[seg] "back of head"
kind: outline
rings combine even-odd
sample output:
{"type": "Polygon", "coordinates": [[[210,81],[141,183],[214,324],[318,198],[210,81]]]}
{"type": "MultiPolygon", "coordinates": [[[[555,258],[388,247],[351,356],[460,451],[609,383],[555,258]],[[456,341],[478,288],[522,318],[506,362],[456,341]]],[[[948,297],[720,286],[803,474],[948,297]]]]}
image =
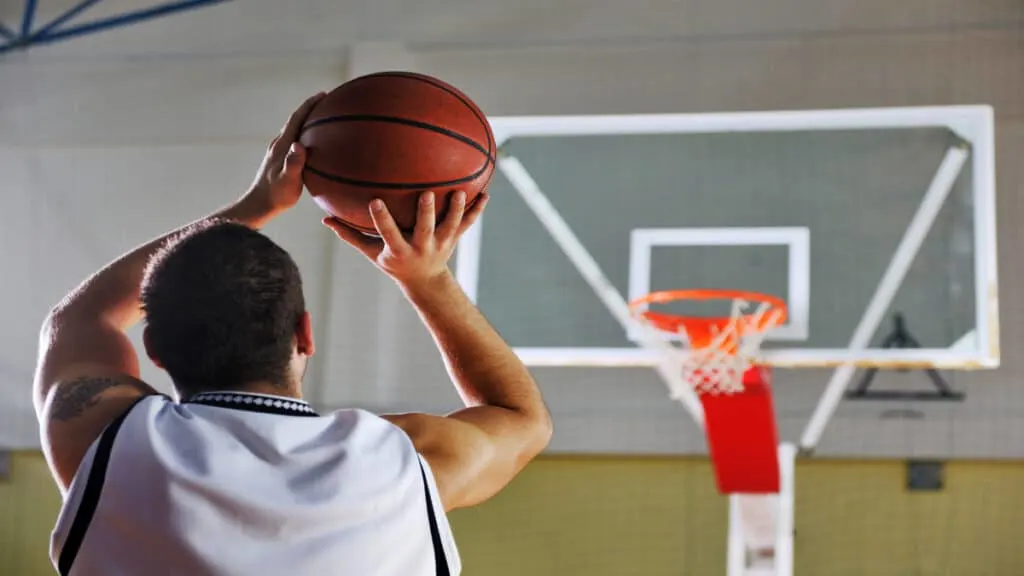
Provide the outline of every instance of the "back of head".
{"type": "Polygon", "coordinates": [[[284,388],[291,384],[290,364],[296,328],[305,310],[300,273],[290,255],[266,236],[243,225],[226,221],[208,221],[193,226],[170,241],[151,260],[142,285],[142,300],[147,322],[146,349],[166,370],[183,396],[211,390],[237,390],[257,381],[284,388]]]}

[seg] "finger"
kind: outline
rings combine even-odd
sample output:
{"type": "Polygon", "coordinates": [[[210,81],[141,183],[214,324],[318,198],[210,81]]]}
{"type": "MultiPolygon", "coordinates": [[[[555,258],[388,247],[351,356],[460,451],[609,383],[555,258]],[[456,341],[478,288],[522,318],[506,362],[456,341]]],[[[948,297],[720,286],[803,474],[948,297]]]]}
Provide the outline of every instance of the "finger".
{"type": "Polygon", "coordinates": [[[485,193],[482,193],[471,208],[467,211],[460,224],[458,232],[459,237],[463,234],[477,221],[484,210],[490,198],[489,194],[485,193]]]}
{"type": "Polygon", "coordinates": [[[423,246],[432,239],[434,234],[436,221],[435,200],[434,193],[430,191],[426,191],[420,195],[416,220],[413,235],[413,243],[417,246],[423,246]]]}
{"type": "Polygon", "coordinates": [[[342,240],[351,245],[370,258],[375,258],[383,247],[383,243],[380,239],[371,237],[347,225],[336,218],[330,217],[324,217],[321,222],[330,229],[342,240]]]}
{"type": "Polygon", "coordinates": [[[291,146],[285,160],[283,168],[282,175],[286,177],[300,177],[306,160],[306,150],[304,146],[298,142],[294,142],[291,146]]]}
{"type": "Polygon", "coordinates": [[[466,200],[466,193],[458,189],[450,198],[447,214],[438,229],[438,237],[439,241],[449,240],[457,234],[465,212],[466,200]]]}
{"type": "Polygon", "coordinates": [[[383,201],[379,199],[374,199],[370,204],[370,215],[375,227],[384,243],[390,248],[393,253],[398,254],[406,252],[409,247],[398,226],[383,201]]]}
{"type": "Polygon", "coordinates": [[[282,129],[278,138],[271,150],[272,154],[283,156],[290,145],[297,140],[307,117],[315,105],[324,97],[325,93],[321,92],[304,101],[291,115],[285,125],[282,129]]]}

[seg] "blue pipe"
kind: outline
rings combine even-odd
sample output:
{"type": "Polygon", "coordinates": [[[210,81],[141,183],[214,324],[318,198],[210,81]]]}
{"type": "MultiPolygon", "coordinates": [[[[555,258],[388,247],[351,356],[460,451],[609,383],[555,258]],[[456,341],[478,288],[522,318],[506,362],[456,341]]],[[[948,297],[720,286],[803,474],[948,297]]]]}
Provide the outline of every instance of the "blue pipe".
{"type": "Polygon", "coordinates": [[[35,38],[46,35],[92,6],[100,2],[102,0],[82,0],[79,4],[69,9],[64,13],[34,32],[29,39],[29,43],[33,42],[35,38]]]}
{"type": "Polygon", "coordinates": [[[20,34],[20,38],[26,38],[30,35],[34,21],[37,4],[37,0],[25,0],[25,5],[22,20],[20,34]]]}
{"type": "MultiPolygon", "coordinates": [[[[44,34],[33,35],[29,40],[29,44],[38,44],[51,43],[71,38],[113,29],[162,16],[197,8],[223,3],[230,0],[180,0],[157,6],[152,8],[129,12],[113,17],[101,19],[61,30],[52,30],[44,34]]],[[[4,49],[0,47],[0,54],[4,49]]]]}

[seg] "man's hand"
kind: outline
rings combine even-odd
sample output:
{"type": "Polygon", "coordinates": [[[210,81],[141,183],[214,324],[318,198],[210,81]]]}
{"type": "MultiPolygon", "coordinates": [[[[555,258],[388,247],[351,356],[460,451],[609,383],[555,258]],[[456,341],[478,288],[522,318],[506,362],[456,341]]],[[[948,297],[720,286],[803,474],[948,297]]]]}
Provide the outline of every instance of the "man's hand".
{"type": "Polygon", "coordinates": [[[239,202],[248,210],[266,214],[265,219],[270,219],[294,206],[301,197],[303,189],[302,174],[306,158],[306,150],[298,141],[301,129],[310,112],[323,96],[322,92],[309,98],[297,109],[293,112],[285,125],[270,144],[255,178],[249,190],[239,202]]]}
{"type": "Polygon", "coordinates": [[[485,195],[466,213],[466,194],[458,190],[452,197],[448,212],[442,223],[435,227],[435,196],[433,192],[425,192],[420,197],[416,224],[411,237],[405,238],[384,203],[378,199],[371,202],[369,209],[380,238],[370,237],[346,225],[336,218],[326,218],[322,221],[342,239],[359,250],[370,259],[382,270],[404,286],[417,285],[428,283],[449,273],[447,264],[460,238],[473,224],[482,212],[489,198],[485,195]]]}

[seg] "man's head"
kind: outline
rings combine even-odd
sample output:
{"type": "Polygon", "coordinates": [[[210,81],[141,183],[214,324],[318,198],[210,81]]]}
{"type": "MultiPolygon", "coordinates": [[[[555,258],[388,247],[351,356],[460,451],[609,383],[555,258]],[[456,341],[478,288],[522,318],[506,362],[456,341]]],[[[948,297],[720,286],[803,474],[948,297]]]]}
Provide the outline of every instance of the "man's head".
{"type": "Polygon", "coordinates": [[[172,239],[152,259],[143,280],[141,297],[146,316],[145,347],[151,359],[168,372],[183,398],[207,390],[241,390],[254,387],[297,391],[308,358],[314,351],[309,316],[306,312],[299,270],[289,254],[265,236],[240,224],[226,221],[207,221],[191,227],[172,239]]]}

